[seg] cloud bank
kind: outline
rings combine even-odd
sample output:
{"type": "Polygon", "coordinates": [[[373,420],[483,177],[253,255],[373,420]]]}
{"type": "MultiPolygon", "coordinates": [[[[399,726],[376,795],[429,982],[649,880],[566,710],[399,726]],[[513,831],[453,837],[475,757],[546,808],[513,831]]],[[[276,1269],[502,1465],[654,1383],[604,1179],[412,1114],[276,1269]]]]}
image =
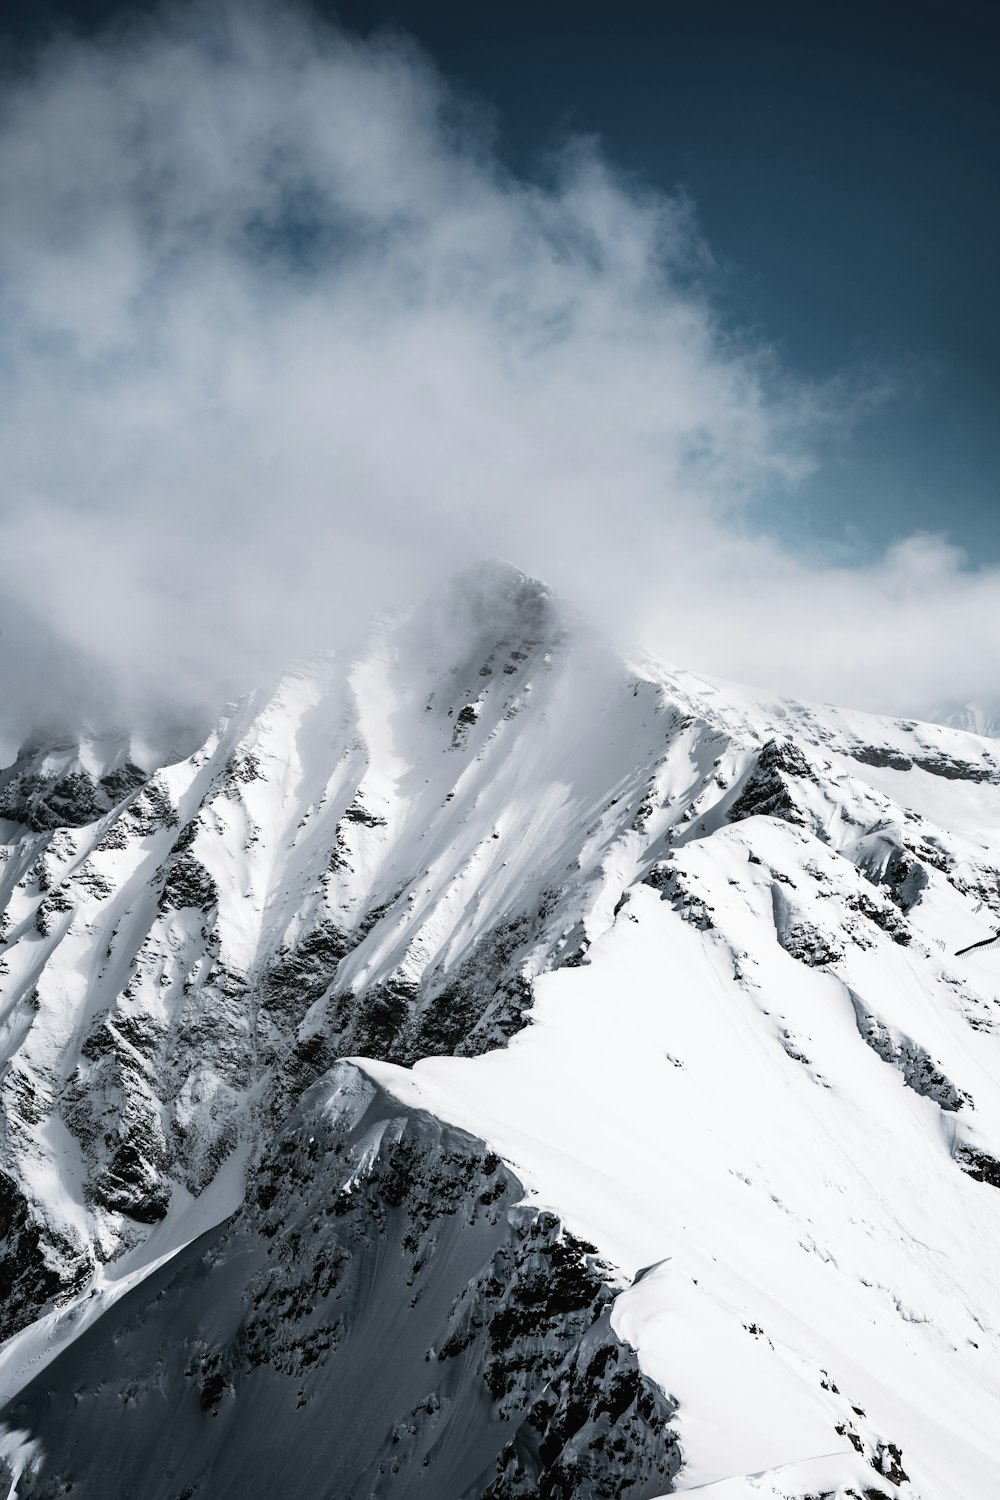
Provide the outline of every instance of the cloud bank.
{"type": "Polygon", "coordinates": [[[726,333],[706,292],[712,266],[687,200],[654,193],[613,168],[592,141],[565,141],[530,181],[511,175],[495,152],[489,115],[454,94],[406,39],[356,40],[295,8],[177,7],[88,43],[63,38],[4,87],[0,132],[0,729],[8,742],[66,706],[90,714],[193,711],[219,702],[305,649],[337,643],[380,605],[424,594],[448,572],[484,555],[502,555],[545,578],[610,628],[694,669],[753,680],[779,690],[903,712],[990,690],[996,682],[1000,573],[973,570],[945,538],[911,537],[866,568],[807,562],[749,526],[751,502],[806,475],[816,435],[854,414],[845,389],[820,392],[784,374],[768,349],[726,333]]]}

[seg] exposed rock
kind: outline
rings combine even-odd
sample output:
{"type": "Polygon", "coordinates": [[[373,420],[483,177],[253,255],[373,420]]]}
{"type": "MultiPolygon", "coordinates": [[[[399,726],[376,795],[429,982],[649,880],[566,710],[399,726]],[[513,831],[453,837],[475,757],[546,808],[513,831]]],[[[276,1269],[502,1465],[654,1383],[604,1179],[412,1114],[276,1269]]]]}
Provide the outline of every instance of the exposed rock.
{"type": "Polygon", "coordinates": [[[257,1173],[248,1209],[141,1288],[55,1363],[2,1417],[39,1445],[40,1456],[20,1479],[19,1495],[44,1500],[62,1493],[69,1474],[82,1494],[172,1500],[183,1493],[233,1500],[279,1486],[285,1500],[312,1500],[316,1494],[406,1493],[409,1499],[593,1496],[595,1500],[646,1500],[667,1490],[682,1457],[669,1423],[675,1406],[640,1373],[633,1351],[612,1333],[608,1313],[617,1287],[610,1269],[550,1213],[518,1205],[522,1187],[483,1142],[419,1113],[408,1115],[348,1065],[314,1088],[257,1173]],[[173,1433],[171,1472],[165,1473],[148,1438],[151,1421],[173,1433]],[[363,1350],[382,1350],[390,1329],[396,1356],[358,1379],[363,1350]],[[106,1372],[97,1389],[80,1386],[81,1360],[106,1372]],[[280,1452],[254,1441],[275,1420],[282,1426],[280,1452]],[[228,1435],[226,1465],[213,1464],[222,1420],[228,1435]],[[337,1443],[329,1443],[330,1413],[337,1412],[337,1443]]]}
{"type": "Polygon", "coordinates": [[[900,827],[886,820],[869,829],[850,852],[850,856],[861,871],[873,884],[884,889],[890,898],[903,913],[909,912],[921,898],[929,883],[926,863],[907,848],[900,827]]]}
{"type": "Polygon", "coordinates": [[[967,1105],[972,1108],[971,1096],[957,1087],[921,1045],[878,1018],[854,991],[849,990],[859,1033],[875,1053],[899,1072],[906,1086],[923,1096],[931,1099],[944,1110],[954,1112],[967,1105]]]}
{"type": "Polygon", "coordinates": [[[1000,1160],[981,1150],[966,1143],[959,1143],[954,1150],[955,1159],[964,1172],[975,1180],[1000,1189],[1000,1160]]]}
{"type": "Polygon", "coordinates": [[[51,1303],[60,1304],[70,1301],[85,1285],[92,1268],[90,1259],[63,1236],[57,1235],[36,1213],[18,1184],[6,1173],[0,1172],[0,1306],[3,1310],[3,1334],[5,1338],[34,1321],[39,1307],[51,1303]]]}
{"type": "Polygon", "coordinates": [[[770,739],[761,749],[739,795],[729,808],[727,816],[730,822],[737,822],[752,816],[772,816],[797,825],[804,825],[808,819],[795,797],[794,782],[799,779],[815,780],[812,769],[801,750],[793,742],[770,739]]]}

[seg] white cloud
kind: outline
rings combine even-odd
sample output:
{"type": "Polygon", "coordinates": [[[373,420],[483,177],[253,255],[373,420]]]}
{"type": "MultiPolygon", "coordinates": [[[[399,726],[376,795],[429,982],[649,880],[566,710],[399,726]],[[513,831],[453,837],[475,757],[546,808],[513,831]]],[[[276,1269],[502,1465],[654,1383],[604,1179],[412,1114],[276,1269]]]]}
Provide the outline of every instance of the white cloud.
{"type": "Polygon", "coordinates": [[[214,702],[303,648],[338,638],[377,604],[420,593],[446,570],[496,552],[546,577],[613,627],[688,665],[803,693],[901,709],[931,702],[960,681],[976,692],[993,682],[1000,583],[995,573],[972,573],[942,539],[912,537],[867,569],[808,565],[746,528],[745,501],[807,472],[809,434],[831,419],[831,398],[783,376],[768,349],[738,344],[720,330],[701,285],[709,261],[687,201],[646,191],[611,168],[591,142],[572,143],[553,157],[545,180],[517,180],[492,154],[488,119],[454,97],[408,44],[351,40],[292,9],[177,8],[90,45],[66,41],[47,52],[31,77],[7,91],[0,123],[0,547],[5,595],[0,686],[11,734],[81,681],[128,703],[214,702]],[[91,667],[59,668],[68,649],[91,667]]]}

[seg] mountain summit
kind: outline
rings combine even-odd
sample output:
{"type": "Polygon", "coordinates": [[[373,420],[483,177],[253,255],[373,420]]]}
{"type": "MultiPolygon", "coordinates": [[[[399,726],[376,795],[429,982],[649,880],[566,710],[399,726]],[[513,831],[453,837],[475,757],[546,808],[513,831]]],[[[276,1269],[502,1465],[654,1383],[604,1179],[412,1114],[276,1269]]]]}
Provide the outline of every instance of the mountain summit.
{"type": "Polygon", "coordinates": [[[419,611],[380,622],[359,653],[310,661],[226,711],[195,753],[168,764],[139,763],[126,740],[30,747],[0,778],[0,1327],[0,1477],[18,1500],[243,1500],[247,1497],[415,1500],[643,1500],[689,1489],[709,1500],[862,1496],[869,1500],[993,1500],[1000,1488],[1000,1293],[992,1251],[1000,1236],[1000,954],[990,947],[957,954],[1000,929],[1000,746],[958,729],[794,703],[617,654],[567,615],[547,588],[501,562],[466,572],[419,611]]]}

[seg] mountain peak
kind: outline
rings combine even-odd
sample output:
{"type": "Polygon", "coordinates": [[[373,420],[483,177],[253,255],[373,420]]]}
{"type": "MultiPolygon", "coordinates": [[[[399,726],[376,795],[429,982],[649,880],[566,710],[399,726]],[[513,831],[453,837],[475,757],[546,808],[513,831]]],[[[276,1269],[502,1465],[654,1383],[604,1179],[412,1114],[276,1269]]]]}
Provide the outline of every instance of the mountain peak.
{"type": "Polygon", "coordinates": [[[429,604],[443,626],[452,630],[459,639],[469,639],[481,635],[491,635],[499,639],[506,634],[514,638],[540,639],[554,628],[555,619],[562,607],[549,586],[502,559],[488,558],[467,567],[453,575],[429,604]]]}
{"type": "Polygon", "coordinates": [[[1000,1233],[1000,1099],[996,1093],[997,953],[982,944],[1000,925],[999,759],[989,741],[937,726],[798,704],[562,641],[565,613],[547,585],[492,559],[443,584],[423,608],[382,623],[360,655],[328,659],[240,702],[189,756],[111,782],[97,752],[76,742],[17,762],[24,817],[0,828],[0,1143],[0,1293],[9,1341],[0,1362],[11,1403],[0,1415],[0,1475],[13,1496],[123,1493],[236,1500],[251,1489],[479,1500],[559,1493],[650,1500],[672,1486],[736,1495],[739,1476],[764,1474],[774,1496],[849,1492],[944,1500],[993,1500],[999,1477],[1000,1305],[980,1245],[1000,1233]]]}

